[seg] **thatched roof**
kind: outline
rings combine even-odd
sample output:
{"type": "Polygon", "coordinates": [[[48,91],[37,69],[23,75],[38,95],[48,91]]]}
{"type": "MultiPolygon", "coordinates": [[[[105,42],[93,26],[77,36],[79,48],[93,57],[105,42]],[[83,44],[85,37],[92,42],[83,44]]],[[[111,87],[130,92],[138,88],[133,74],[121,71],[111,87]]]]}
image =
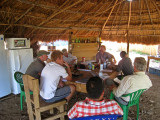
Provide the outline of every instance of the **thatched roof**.
{"type": "Polygon", "coordinates": [[[160,0],[134,0],[130,2],[126,0],[1,0],[0,5],[0,33],[5,35],[5,37],[26,37],[31,39],[32,43],[36,41],[51,41],[55,40],[60,39],[68,40],[69,35],[72,31],[74,36],[81,37],[93,36],[97,37],[100,36],[104,40],[108,40],[121,42],[125,42],[128,38],[131,43],[156,44],[160,44],[160,0]]]}

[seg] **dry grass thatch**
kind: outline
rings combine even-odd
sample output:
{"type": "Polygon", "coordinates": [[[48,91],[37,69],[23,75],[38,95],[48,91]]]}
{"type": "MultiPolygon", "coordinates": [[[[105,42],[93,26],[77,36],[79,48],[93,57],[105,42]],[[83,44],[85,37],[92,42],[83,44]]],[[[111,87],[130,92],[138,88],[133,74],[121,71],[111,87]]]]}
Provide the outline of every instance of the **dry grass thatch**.
{"type": "Polygon", "coordinates": [[[125,42],[128,37],[131,43],[156,44],[160,44],[160,0],[133,0],[131,3],[126,0],[1,0],[0,5],[0,33],[5,35],[5,37],[24,37],[31,38],[31,42],[33,43],[37,41],[51,41],[55,40],[60,39],[68,40],[70,34],[72,31],[74,36],[83,37],[96,37],[101,36],[103,40],[108,40],[121,42],[125,42]]]}

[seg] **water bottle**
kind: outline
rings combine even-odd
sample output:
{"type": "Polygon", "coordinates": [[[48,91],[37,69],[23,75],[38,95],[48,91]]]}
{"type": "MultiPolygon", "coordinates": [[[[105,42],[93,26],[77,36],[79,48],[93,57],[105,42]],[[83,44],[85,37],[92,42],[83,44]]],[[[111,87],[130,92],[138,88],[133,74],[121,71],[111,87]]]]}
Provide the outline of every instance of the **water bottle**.
{"type": "Polygon", "coordinates": [[[104,70],[103,69],[103,64],[100,64],[100,71],[104,70]]]}
{"type": "Polygon", "coordinates": [[[92,70],[94,70],[95,66],[96,65],[92,64],[92,70]]]}
{"type": "Polygon", "coordinates": [[[103,68],[106,69],[106,65],[107,65],[105,61],[103,64],[103,68]]]}

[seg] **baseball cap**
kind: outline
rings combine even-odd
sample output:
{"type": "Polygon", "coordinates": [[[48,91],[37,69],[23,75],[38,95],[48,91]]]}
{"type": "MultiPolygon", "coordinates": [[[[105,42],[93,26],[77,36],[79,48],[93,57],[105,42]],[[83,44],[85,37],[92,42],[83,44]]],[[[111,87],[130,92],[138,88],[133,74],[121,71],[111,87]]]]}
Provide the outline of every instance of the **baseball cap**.
{"type": "Polygon", "coordinates": [[[44,50],[40,50],[37,54],[38,58],[39,57],[43,55],[47,55],[51,52],[48,52],[44,50]]]}

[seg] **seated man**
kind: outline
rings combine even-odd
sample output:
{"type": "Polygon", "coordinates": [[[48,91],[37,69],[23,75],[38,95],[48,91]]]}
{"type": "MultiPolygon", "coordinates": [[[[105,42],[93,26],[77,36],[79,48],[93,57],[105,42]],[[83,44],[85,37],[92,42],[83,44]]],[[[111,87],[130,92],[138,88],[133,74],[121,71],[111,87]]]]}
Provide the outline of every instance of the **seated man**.
{"type": "Polygon", "coordinates": [[[112,79],[116,77],[122,70],[123,73],[124,74],[117,77],[120,79],[125,76],[130,75],[132,75],[134,71],[132,64],[132,62],[130,58],[128,57],[126,52],[124,51],[123,50],[120,54],[120,55],[122,59],[119,61],[118,66],[115,66],[114,71],[115,69],[115,73],[114,74],[113,72],[114,76],[112,79]]]}
{"type": "Polygon", "coordinates": [[[99,63],[100,62],[102,64],[108,60],[108,62],[111,62],[111,64],[115,64],[116,62],[116,61],[113,55],[107,52],[105,52],[106,50],[106,48],[103,44],[100,48],[100,50],[96,55],[96,62],[99,63]]]}
{"type": "Polygon", "coordinates": [[[67,49],[63,49],[62,51],[63,55],[63,60],[69,64],[70,65],[72,65],[77,59],[77,57],[76,56],[72,56],[72,54],[68,53],[67,49]]]}
{"type": "Polygon", "coordinates": [[[42,71],[40,81],[40,96],[47,102],[54,102],[60,100],[64,98],[68,100],[66,101],[69,101],[73,95],[75,91],[75,87],[74,85],[64,86],[63,81],[62,83],[61,78],[63,78],[67,80],[72,80],[72,76],[71,71],[69,65],[65,62],[63,60],[63,53],[57,50],[56,50],[52,52],[51,57],[52,62],[48,63],[44,68],[42,71]],[[63,67],[64,65],[66,68],[66,69],[63,67]]]}
{"type": "Polygon", "coordinates": [[[146,60],[142,57],[136,57],[134,63],[134,72],[136,72],[132,75],[127,76],[122,79],[118,87],[114,87],[113,90],[113,94],[115,95],[115,99],[120,103],[124,105],[127,105],[129,100],[129,97],[125,97],[121,98],[122,95],[125,94],[131,93],[136,91],[140,89],[149,89],[152,85],[152,83],[148,76],[145,74],[146,66],[146,60]]]}
{"type": "Polygon", "coordinates": [[[37,79],[40,79],[40,76],[42,71],[45,66],[44,60],[45,62],[48,58],[48,56],[46,56],[50,53],[43,50],[41,50],[37,53],[37,57],[36,60],[31,63],[27,69],[25,73],[26,74],[27,74],[37,79]]]}
{"type": "Polygon", "coordinates": [[[118,114],[123,115],[123,112],[121,108],[118,104],[118,103],[113,100],[103,99],[104,93],[104,87],[102,79],[98,77],[91,77],[87,83],[86,86],[87,91],[88,95],[88,97],[83,101],[76,102],[74,106],[70,109],[68,113],[68,117],[71,119],[81,117],[97,115],[112,114],[118,114]]]}

